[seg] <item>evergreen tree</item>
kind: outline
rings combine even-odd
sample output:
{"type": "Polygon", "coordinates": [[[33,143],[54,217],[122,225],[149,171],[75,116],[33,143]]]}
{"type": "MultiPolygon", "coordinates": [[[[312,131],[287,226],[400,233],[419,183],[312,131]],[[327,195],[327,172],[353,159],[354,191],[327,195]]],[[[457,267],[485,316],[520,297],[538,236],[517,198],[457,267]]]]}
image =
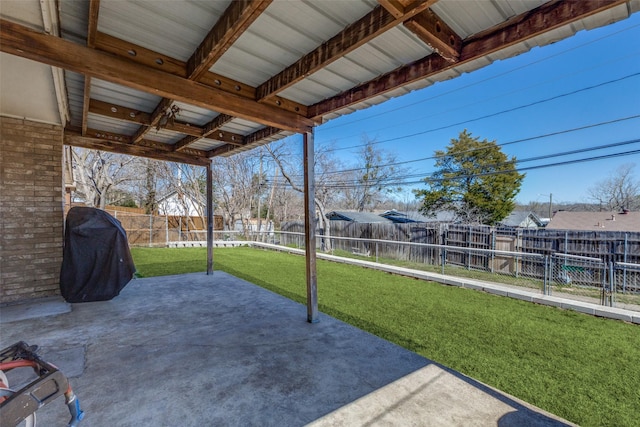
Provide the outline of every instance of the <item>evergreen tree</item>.
{"type": "Polygon", "coordinates": [[[437,159],[435,163],[436,172],[423,180],[427,185],[426,189],[413,191],[417,198],[422,200],[421,212],[427,215],[435,215],[438,211],[447,210],[455,212],[458,219],[466,223],[474,223],[494,225],[509,215],[515,206],[515,199],[525,175],[517,172],[515,156],[510,159],[503,153],[495,141],[480,140],[464,130],[457,139],[452,139],[445,151],[438,150],[434,153],[437,159]]]}

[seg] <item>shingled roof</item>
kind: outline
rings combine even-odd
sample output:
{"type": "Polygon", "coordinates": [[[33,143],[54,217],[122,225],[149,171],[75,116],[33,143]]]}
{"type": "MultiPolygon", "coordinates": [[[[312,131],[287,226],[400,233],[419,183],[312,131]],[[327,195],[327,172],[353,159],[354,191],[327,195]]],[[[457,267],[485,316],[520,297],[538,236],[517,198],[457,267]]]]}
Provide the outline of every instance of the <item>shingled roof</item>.
{"type": "Polygon", "coordinates": [[[548,229],[564,230],[607,231],[640,232],[640,212],[581,212],[559,211],[554,214],[550,222],[546,227],[548,229]]]}
{"type": "Polygon", "coordinates": [[[329,220],[336,221],[348,221],[362,223],[385,223],[390,224],[394,222],[387,218],[383,217],[376,213],[370,212],[346,211],[332,211],[326,214],[326,216],[329,220]]]}

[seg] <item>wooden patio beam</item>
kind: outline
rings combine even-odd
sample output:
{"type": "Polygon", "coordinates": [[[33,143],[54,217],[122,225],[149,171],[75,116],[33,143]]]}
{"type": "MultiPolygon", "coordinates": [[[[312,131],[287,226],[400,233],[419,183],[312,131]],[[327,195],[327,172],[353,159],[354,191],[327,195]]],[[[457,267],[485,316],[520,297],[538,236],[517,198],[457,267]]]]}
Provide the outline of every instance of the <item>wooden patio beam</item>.
{"type": "Polygon", "coordinates": [[[241,144],[228,144],[221,146],[209,151],[208,154],[211,157],[234,154],[234,152],[239,150],[239,148],[248,146],[267,139],[272,136],[282,132],[282,130],[274,127],[266,127],[252,133],[244,137],[241,144]]]}
{"type": "Polygon", "coordinates": [[[243,136],[241,135],[225,131],[219,129],[234,118],[224,114],[220,114],[202,128],[202,132],[200,136],[187,136],[173,145],[174,151],[180,151],[186,148],[191,144],[203,138],[208,138],[225,142],[232,145],[242,145],[243,136]]]}
{"type": "Polygon", "coordinates": [[[400,18],[406,14],[410,10],[415,7],[416,0],[378,0],[378,3],[384,8],[392,15],[396,18],[400,18]]]}
{"type": "Polygon", "coordinates": [[[494,52],[532,38],[544,33],[618,5],[626,3],[626,0],[589,0],[580,2],[568,1],[553,1],[516,17],[493,29],[463,41],[459,62],[451,63],[437,54],[432,54],[405,66],[308,107],[308,117],[318,121],[326,114],[333,112],[442,72],[467,62],[472,61],[494,52]]]}
{"type": "MultiPolygon", "coordinates": [[[[94,48],[96,39],[98,20],[100,5],[100,0],[90,0],[89,7],[88,25],[87,32],[87,47],[94,48]]],[[[83,102],[83,106],[81,122],[82,124],[82,134],[84,135],[86,132],[88,124],[88,118],[91,84],[91,78],[86,75],[84,79],[83,102]]]]}
{"type": "MultiPolygon", "coordinates": [[[[104,51],[136,63],[184,78],[187,76],[186,63],[179,60],[103,33],[97,32],[96,49],[104,51]]],[[[225,92],[241,96],[256,101],[256,88],[246,84],[212,72],[206,72],[198,81],[203,84],[225,92]]],[[[307,106],[281,97],[276,96],[266,103],[275,107],[305,116],[307,115],[307,106]]]]}
{"type": "Polygon", "coordinates": [[[7,20],[0,19],[0,51],[73,71],[146,92],[248,120],[298,133],[309,131],[314,125],[314,121],[300,115],[215,89],[211,87],[147,67],[65,40],[39,32],[7,20]]]}
{"type": "Polygon", "coordinates": [[[146,112],[94,99],[90,99],[89,106],[89,112],[96,114],[120,120],[139,124],[149,126],[150,120],[150,114],[146,112]]]}
{"type": "Polygon", "coordinates": [[[436,2],[436,0],[414,2],[405,10],[403,15],[396,17],[390,13],[382,6],[378,6],[362,18],[347,27],[339,33],[258,87],[256,96],[258,100],[265,100],[273,96],[277,93],[295,84],[308,76],[372,40],[395,26],[423,11],[436,2]]]}
{"type": "MultiPolygon", "coordinates": [[[[244,137],[241,135],[226,131],[219,131],[220,128],[233,119],[233,117],[228,115],[220,114],[206,125],[202,127],[183,122],[177,121],[171,123],[167,123],[163,128],[174,132],[186,134],[185,138],[172,146],[174,151],[181,151],[190,144],[202,138],[207,138],[216,140],[235,145],[241,145],[244,137]]],[[[91,98],[89,112],[107,117],[138,124],[147,127],[151,127],[150,114],[146,112],[111,103],[106,102],[91,98]]],[[[130,137],[130,141],[133,142],[133,138],[137,136],[137,132],[134,136],[130,137]]]]}
{"type": "Polygon", "coordinates": [[[174,100],[167,98],[163,98],[156,106],[153,112],[149,116],[148,123],[144,126],[139,127],[131,139],[133,144],[139,143],[150,129],[157,126],[162,118],[167,112],[170,108],[174,100]]]}
{"type": "Polygon", "coordinates": [[[144,140],[138,145],[129,144],[127,136],[90,129],[87,130],[87,135],[82,135],[80,129],[67,128],[64,132],[64,144],[91,149],[130,155],[150,158],[158,160],[191,164],[201,166],[206,166],[210,161],[205,152],[200,150],[187,150],[187,152],[174,152],[168,144],[144,140]]]}
{"type": "Polygon", "coordinates": [[[404,25],[437,53],[444,58],[451,62],[457,62],[460,56],[460,52],[462,47],[462,39],[442,20],[430,9],[427,10],[406,21],[404,25]]]}
{"type": "Polygon", "coordinates": [[[211,67],[233,44],[265,10],[273,0],[234,0],[229,6],[204,39],[192,55],[187,62],[187,78],[194,80],[199,80],[211,67]]]}
{"type": "Polygon", "coordinates": [[[505,48],[581,19],[622,4],[628,3],[626,0],[585,0],[583,1],[550,1],[535,9],[517,16],[507,21],[495,29],[476,34],[465,40],[460,57],[461,61],[467,61],[475,59],[479,56],[486,55],[505,48]]]}
{"type": "MultiPolygon", "coordinates": [[[[231,2],[221,17],[194,52],[186,64],[186,76],[188,80],[198,81],[208,70],[213,64],[266,8],[272,0],[256,1],[239,0],[231,2]]],[[[133,143],[138,143],[152,127],[157,127],[161,120],[169,111],[173,102],[173,99],[163,98],[151,115],[151,127],[139,127],[133,139],[133,143]]]]}

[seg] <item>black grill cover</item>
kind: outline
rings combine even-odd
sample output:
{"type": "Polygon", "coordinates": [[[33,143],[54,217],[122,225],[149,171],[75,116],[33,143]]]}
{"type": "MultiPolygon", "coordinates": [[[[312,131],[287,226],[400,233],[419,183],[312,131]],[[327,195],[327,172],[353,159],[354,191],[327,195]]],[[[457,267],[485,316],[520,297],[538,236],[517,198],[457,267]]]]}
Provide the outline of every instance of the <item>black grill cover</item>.
{"type": "Polygon", "coordinates": [[[68,213],[66,221],[65,241],[62,266],[60,276],[60,287],[61,293],[65,300],[71,303],[109,300],[117,296],[124,287],[132,278],[135,272],[135,268],[128,245],[126,234],[119,221],[104,211],[95,208],[79,207],[73,207],[68,213]]]}

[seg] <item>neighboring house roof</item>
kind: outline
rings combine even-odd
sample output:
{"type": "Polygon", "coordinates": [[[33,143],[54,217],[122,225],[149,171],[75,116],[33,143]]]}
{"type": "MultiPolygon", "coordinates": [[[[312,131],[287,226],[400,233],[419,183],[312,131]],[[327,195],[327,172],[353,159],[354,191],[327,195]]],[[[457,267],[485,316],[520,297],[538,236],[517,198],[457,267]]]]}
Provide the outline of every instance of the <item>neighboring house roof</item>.
{"type": "Polygon", "coordinates": [[[418,219],[410,216],[406,213],[400,212],[394,209],[392,209],[379,214],[380,216],[388,219],[396,223],[404,223],[425,222],[418,219]]]}
{"type": "Polygon", "coordinates": [[[454,213],[449,211],[438,212],[435,217],[430,217],[423,215],[416,211],[400,212],[394,209],[386,211],[382,213],[349,211],[332,211],[326,214],[327,219],[334,221],[349,221],[361,223],[417,223],[440,222],[454,222],[456,217],[454,213]]]}
{"type": "Polygon", "coordinates": [[[640,212],[629,212],[625,213],[619,212],[579,212],[559,211],[554,214],[546,229],[567,230],[602,231],[615,231],[640,232],[640,212]]]}
{"type": "Polygon", "coordinates": [[[396,223],[403,223],[416,222],[420,223],[435,222],[453,222],[457,219],[455,213],[450,211],[445,211],[437,212],[435,216],[426,216],[417,211],[399,212],[394,209],[384,212],[380,215],[396,223]]]}
{"type": "Polygon", "coordinates": [[[344,211],[332,211],[326,214],[326,216],[329,220],[336,221],[349,221],[361,223],[393,223],[390,219],[383,217],[376,213],[370,212],[344,211]]]}
{"type": "Polygon", "coordinates": [[[505,226],[528,228],[535,228],[544,226],[544,223],[535,213],[527,211],[514,211],[502,221],[500,223],[505,226]]]}
{"type": "Polygon", "coordinates": [[[435,213],[435,216],[423,216],[425,222],[441,222],[454,223],[460,222],[455,212],[451,211],[440,211],[435,213]]]}

